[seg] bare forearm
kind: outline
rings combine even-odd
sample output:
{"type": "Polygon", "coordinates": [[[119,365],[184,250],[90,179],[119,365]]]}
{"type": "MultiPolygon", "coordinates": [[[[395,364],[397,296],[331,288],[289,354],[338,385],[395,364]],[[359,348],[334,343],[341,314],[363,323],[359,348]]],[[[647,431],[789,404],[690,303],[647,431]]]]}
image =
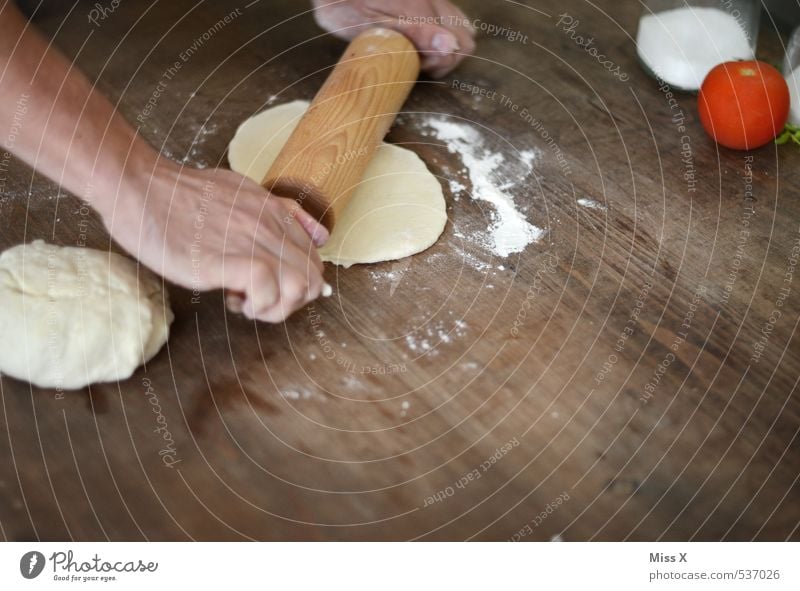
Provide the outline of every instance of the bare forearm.
{"type": "Polygon", "coordinates": [[[34,29],[10,2],[0,10],[0,95],[5,103],[0,113],[0,129],[14,129],[14,134],[0,134],[0,140],[6,149],[73,193],[86,198],[105,218],[117,205],[115,195],[123,195],[129,200],[137,194],[123,186],[133,179],[146,178],[152,171],[159,156],[115,110],[110,102],[92,87],[88,80],[34,29]]]}

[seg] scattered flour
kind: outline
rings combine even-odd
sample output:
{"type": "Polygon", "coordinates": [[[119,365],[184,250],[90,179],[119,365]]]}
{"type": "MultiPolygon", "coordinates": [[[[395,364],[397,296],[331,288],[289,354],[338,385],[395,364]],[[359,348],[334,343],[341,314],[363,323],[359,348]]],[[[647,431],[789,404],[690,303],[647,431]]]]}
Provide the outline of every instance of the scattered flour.
{"type": "Polygon", "coordinates": [[[532,171],[533,163],[536,157],[536,152],[532,150],[524,150],[519,153],[519,155],[522,161],[527,167],[527,168],[532,171]]]}
{"type": "Polygon", "coordinates": [[[641,18],[637,35],[637,49],[639,57],[648,68],[670,85],[684,90],[695,90],[699,88],[708,72],[719,63],[741,59],[753,59],[753,51],[745,31],[734,16],[723,10],[712,7],[692,7],[686,6],[645,15],[641,18]]]}
{"type": "MultiPolygon", "coordinates": [[[[478,255],[477,253],[469,251],[454,244],[453,243],[452,247],[465,263],[475,270],[478,271],[484,271],[491,267],[491,262],[478,255]]],[[[466,236],[459,232],[455,232],[454,237],[461,239],[466,239],[466,236]]]]}
{"type": "Polygon", "coordinates": [[[458,319],[448,328],[444,321],[440,321],[433,323],[428,323],[424,326],[417,329],[414,332],[407,334],[405,338],[406,344],[410,351],[415,352],[428,353],[433,356],[438,354],[436,347],[442,344],[452,343],[455,338],[463,337],[466,333],[467,325],[465,321],[458,319]]]}
{"type": "Polygon", "coordinates": [[[201,158],[202,149],[206,136],[212,136],[217,134],[217,123],[206,122],[206,124],[202,125],[197,131],[194,137],[187,153],[181,161],[184,164],[188,164],[198,168],[206,168],[212,164],[201,158]]]}
{"type": "MultiPolygon", "coordinates": [[[[516,182],[501,178],[501,169],[507,161],[501,152],[493,152],[487,148],[485,140],[475,128],[467,124],[436,117],[428,117],[423,124],[433,131],[436,138],[446,143],[449,151],[460,156],[471,184],[471,196],[476,199],[488,202],[493,208],[488,235],[473,237],[478,239],[497,256],[504,257],[522,251],[530,244],[541,238],[543,230],[529,223],[523,213],[517,209],[512,196],[506,192],[516,182]]],[[[536,154],[531,150],[525,150],[520,156],[529,173],[536,154]]],[[[451,181],[451,190],[464,186],[457,180],[455,185],[451,181]]]]}
{"type": "Polygon", "coordinates": [[[578,205],[586,208],[602,210],[604,211],[607,209],[606,205],[593,199],[584,197],[577,200],[578,205]]]}
{"type": "Polygon", "coordinates": [[[315,400],[325,402],[327,401],[326,397],[303,387],[296,388],[286,389],[280,391],[281,396],[285,399],[294,401],[303,400],[315,400]]]}
{"type": "Polygon", "coordinates": [[[186,166],[203,169],[214,166],[214,163],[209,162],[202,157],[203,147],[208,136],[218,135],[217,131],[218,127],[216,123],[206,122],[195,127],[194,133],[191,143],[181,157],[168,147],[166,139],[163,143],[160,150],[162,154],[168,158],[186,166]]]}
{"type": "Polygon", "coordinates": [[[448,181],[450,187],[451,193],[456,197],[466,190],[466,186],[462,183],[456,179],[452,178],[448,181]]]}

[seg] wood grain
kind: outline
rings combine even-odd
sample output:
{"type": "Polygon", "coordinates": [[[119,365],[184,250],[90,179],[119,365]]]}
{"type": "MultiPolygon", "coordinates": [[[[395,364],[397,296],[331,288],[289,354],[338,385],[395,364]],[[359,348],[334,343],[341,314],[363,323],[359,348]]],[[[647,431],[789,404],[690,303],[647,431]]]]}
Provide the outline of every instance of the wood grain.
{"type": "Polygon", "coordinates": [[[375,151],[385,137],[418,77],[420,62],[417,51],[408,39],[400,33],[376,26],[361,33],[347,47],[342,57],[330,73],[264,178],[263,186],[280,196],[294,199],[331,230],[347,204],[352,193],[360,182],[375,151]]]}
{"type": "MultiPolygon", "coordinates": [[[[444,81],[421,80],[388,138],[419,153],[447,189],[449,224],[433,249],[406,261],[325,271],[335,296],[315,303],[278,326],[255,324],[226,312],[221,293],[207,293],[194,304],[190,292],[170,287],[177,319],[167,348],[125,383],[99,385],[62,396],[3,377],[0,381],[0,531],[7,540],[239,540],[514,539],[535,540],[800,540],[798,281],[793,262],[800,233],[800,153],[791,146],[768,146],[748,154],[718,149],[699,127],[692,95],[677,94],[677,109],[637,63],[633,42],[639,17],[634,4],[542,1],[533,6],[495,0],[462,2],[467,14],[520,35],[481,33],[476,54],[444,81]],[[492,208],[451,190],[450,179],[467,184],[459,157],[428,133],[425,123],[431,116],[469,123],[483,134],[488,149],[504,154],[516,202],[547,236],[521,254],[500,260],[469,238],[488,224],[492,208]],[[153,395],[175,441],[180,462],[169,469],[161,460],[153,395]],[[588,39],[628,77],[622,81],[577,42],[588,39]],[[520,173],[518,151],[534,152],[533,174],[520,173]],[[455,81],[497,92],[493,99],[463,90],[455,81]],[[563,12],[579,22],[571,32],[557,22],[563,12]],[[519,115],[525,108],[539,123],[538,128],[519,115]]],[[[305,6],[294,2],[200,4],[179,0],[144,5],[124,2],[98,26],[87,22],[88,1],[71,10],[53,5],[36,21],[132,122],[138,119],[170,64],[183,63],[138,128],[162,152],[193,166],[226,166],[225,149],[239,122],[271,104],[313,96],[346,45],[319,32],[305,6]],[[186,61],[180,56],[231,10],[236,16],[202,43],[186,61]]],[[[1,247],[41,238],[69,246],[86,233],[89,247],[117,249],[94,214],[81,215],[78,201],[12,160],[0,204],[1,247]]],[[[762,58],[778,62],[782,39],[765,27],[759,36],[762,58]]]]}

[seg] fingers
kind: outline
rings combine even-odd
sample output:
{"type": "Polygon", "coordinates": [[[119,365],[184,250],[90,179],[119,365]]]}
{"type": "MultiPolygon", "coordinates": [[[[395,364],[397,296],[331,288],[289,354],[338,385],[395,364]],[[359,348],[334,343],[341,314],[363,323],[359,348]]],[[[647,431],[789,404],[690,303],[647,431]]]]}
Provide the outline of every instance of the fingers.
{"type": "MultiPolygon", "coordinates": [[[[392,27],[407,35],[421,53],[421,68],[435,78],[444,76],[458,65],[466,53],[473,52],[475,45],[472,36],[462,27],[454,26],[450,28],[439,25],[397,21],[392,27]]],[[[447,18],[436,20],[436,22],[448,22],[447,18]]]]}
{"type": "Polygon", "coordinates": [[[225,255],[221,261],[222,283],[228,291],[226,295],[226,304],[231,311],[244,314],[250,318],[256,318],[257,311],[271,309],[279,300],[278,285],[273,270],[280,263],[269,254],[265,254],[259,259],[236,255],[225,255]]]}
{"type": "MultiPolygon", "coordinates": [[[[458,7],[446,0],[432,0],[433,6],[443,26],[449,30],[456,38],[459,48],[459,54],[455,55],[453,67],[462,61],[465,56],[473,53],[476,47],[475,40],[475,30],[470,20],[458,7]]],[[[439,67],[433,66],[429,71],[433,77],[441,77],[450,71],[445,69],[446,63],[439,67]]]]}
{"type": "Polygon", "coordinates": [[[281,322],[295,311],[303,307],[320,296],[324,285],[321,274],[309,274],[297,273],[295,269],[281,268],[279,275],[280,296],[276,304],[260,312],[256,319],[268,322],[281,322]]]}
{"type": "Polygon", "coordinates": [[[430,0],[413,3],[390,1],[388,2],[371,2],[371,7],[393,17],[392,22],[384,25],[402,32],[414,43],[421,55],[421,68],[433,77],[441,77],[448,73],[460,63],[465,55],[471,54],[475,50],[474,31],[471,22],[461,10],[447,0],[430,0]]]}
{"type": "Polygon", "coordinates": [[[328,229],[309,213],[296,203],[292,202],[291,209],[291,214],[299,223],[310,237],[315,245],[319,248],[325,244],[329,237],[329,233],[328,229]]]}
{"type": "Polygon", "coordinates": [[[324,284],[321,274],[313,270],[307,273],[284,264],[269,253],[259,258],[252,258],[235,255],[228,255],[223,258],[223,282],[229,291],[226,295],[226,304],[231,311],[242,314],[251,319],[274,323],[282,322],[295,311],[321,295],[324,284]]]}
{"type": "Polygon", "coordinates": [[[227,309],[232,312],[236,314],[240,314],[243,312],[245,297],[246,296],[239,292],[228,291],[225,295],[225,301],[227,309]]]}
{"type": "Polygon", "coordinates": [[[323,265],[316,248],[309,235],[292,213],[292,209],[296,207],[294,201],[273,197],[269,198],[274,201],[271,207],[262,212],[259,229],[256,240],[261,246],[274,254],[285,263],[305,271],[311,269],[321,274],[323,270],[323,265]]]}
{"type": "Polygon", "coordinates": [[[275,200],[274,204],[280,209],[280,219],[286,234],[298,247],[310,253],[326,242],[329,236],[327,229],[323,226],[312,216],[306,212],[293,200],[281,198],[270,197],[275,200]]]}
{"type": "Polygon", "coordinates": [[[351,39],[368,26],[382,26],[394,29],[406,35],[410,39],[421,54],[421,68],[436,78],[446,75],[460,63],[465,55],[471,54],[475,50],[474,29],[471,22],[459,8],[447,0],[364,0],[347,2],[327,0],[314,0],[314,15],[319,25],[340,38],[351,39]]]}
{"type": "Polygon", "coordinates": [[[233,226],[228,231],[229,238],[226,248],[228,254],[224,258],[223,286],[227,289],[226,304],[229,310],[243,314],[249,318],[267,322],[282,322],[293,312],[320,296],[324,283],[322,275],[323,265],[312,238],[321,243],[328,239],[328,231],[293,201],[270,195],[265,199],[259,195],[258,200],[244,199],[240,201],[242,208],[233,226]]]}

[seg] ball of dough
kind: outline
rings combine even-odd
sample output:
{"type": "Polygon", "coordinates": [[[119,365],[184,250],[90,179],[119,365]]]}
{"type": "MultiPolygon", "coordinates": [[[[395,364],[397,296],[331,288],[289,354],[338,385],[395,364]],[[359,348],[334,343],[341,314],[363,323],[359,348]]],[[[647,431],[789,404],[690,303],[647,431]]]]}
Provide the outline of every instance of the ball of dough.
{"type": "Polygon", "coordinates": [[[154,356],[166,342],[173,315],[160,279],[131,260],[117,254],[84,248],[55,246],[39,240],[11,248],[0,254],[0,333],[4,337],[0,349],[0,372],[42,387],[65,389],[79,389],[90,383],[122,380],[129,377],[137,367],[154,356]]]}
{"type": "MultiPolygon", "coordinates": [[[[446,206],[440,182],[412,150],[384,143],[379,146],[364,173],[362,180],[354,190],[328,241],[319,251],[322,260],[347,267],[360,263],[371,263],[398,259],[421,252],[433,245],[442,233],[447,221],[446,206]]],[[[306,101],[292,101],[266,110],[244,121],[239,127],[229,146],[228,157],[232,169],[260,183],[309,106],[306,101]]]]}

